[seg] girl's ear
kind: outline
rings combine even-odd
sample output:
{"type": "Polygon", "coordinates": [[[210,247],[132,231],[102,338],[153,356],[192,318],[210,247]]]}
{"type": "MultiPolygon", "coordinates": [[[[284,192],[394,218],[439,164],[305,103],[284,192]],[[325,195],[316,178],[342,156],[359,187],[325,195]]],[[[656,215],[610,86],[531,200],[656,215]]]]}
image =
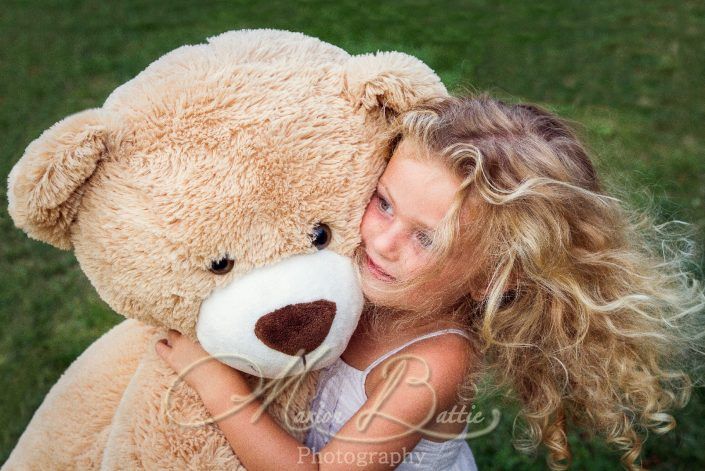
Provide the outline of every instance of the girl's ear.
{"type": "Polygon", "coordinates": [[[70,249],[69,228],[77,213],[86,180],[91,176],[100,160],[108,153],[108,126],[105,112],[100,109],[89,109],[70,116],[53,125],[27,147],[24,154],[11,171],[8,178],[8,210],[16,226],[23,230],[31,237],[48,243],[62,249],[70,249]]]}
{"type": "Polygon", "coordinates": [[[370,114],[383,117],[388,121],[398,114],[408,109],[421,100],[436,96],[447,96],[447,91],[436,74],[420,60],[407,54],[396,52],[377,52],[379,53],[353,56],[345,66],[345,77],[344,94],[354,104],[356,109],[362,108],[370,114]]]}

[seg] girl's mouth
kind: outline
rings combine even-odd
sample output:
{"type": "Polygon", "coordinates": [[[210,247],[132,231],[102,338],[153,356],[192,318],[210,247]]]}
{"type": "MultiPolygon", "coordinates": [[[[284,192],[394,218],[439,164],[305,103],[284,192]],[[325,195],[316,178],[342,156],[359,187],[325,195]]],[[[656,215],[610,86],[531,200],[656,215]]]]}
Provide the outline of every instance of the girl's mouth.
{"type": "Polygon", "coordinates": [[[388,274],[372,261],[372,259],[365,253],[365,258],[367,267],[371,274],[376,278],[382,281],[388,282],[395,281],[395,278],[388,274]]]}

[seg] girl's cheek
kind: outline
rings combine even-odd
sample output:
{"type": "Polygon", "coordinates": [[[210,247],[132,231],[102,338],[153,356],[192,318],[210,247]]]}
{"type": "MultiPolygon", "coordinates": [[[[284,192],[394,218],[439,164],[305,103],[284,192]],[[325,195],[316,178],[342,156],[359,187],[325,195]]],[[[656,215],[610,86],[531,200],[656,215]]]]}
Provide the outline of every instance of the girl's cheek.
{"type": "Polygon", "coordinates": [[[409,250],[403,258],[406,262],[403,268],[404,275],[412,277],[418,274],[430,261],[428,254],[422,250],[424,249],[414,247],[413,249],[409,250]]]}
{"type": "Polygon", "coordinates": [[[360,232],[361,238],[363,243],[367,244],[374,231],[373,232],[373,228],[375,224],[373,220],[373,213],[372,209],[369,205],[363,215],[360,226],[360,232]]]}
{"type": "Polygon", "coordinates": [[[361,232],[369,232],[373,231],[375,227],[379,226],[382,221],[382,219],[379,215],[375,210],[373,206],[373,202],[370,202],[367,207],[363,215],[361,223],[361,232]]]}
{"type": "Polygon", "coordinates": [[[370,205],[368,204],[363,214],[361,221],[361,228],[365,225],[369,217],[370,209],[370,205]]]}

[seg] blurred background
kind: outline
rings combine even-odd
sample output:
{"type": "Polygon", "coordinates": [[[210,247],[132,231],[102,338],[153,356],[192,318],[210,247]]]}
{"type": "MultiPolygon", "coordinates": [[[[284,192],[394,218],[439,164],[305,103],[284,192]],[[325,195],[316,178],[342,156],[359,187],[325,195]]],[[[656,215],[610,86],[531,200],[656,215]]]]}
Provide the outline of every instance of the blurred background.
{"type": "MultiPolygon", "coordinates": [[[[651,206],[661,221],[679,219],[692,223],[699,252],[703,254],[705,218],[705,5],[701,0],[543,1],[424,1],[340,0],[335,2],[276,0],[263,1],[68,1],[3,0],[0,18],[0,196],[0,463],[4,462],[43,397],[65,369],[94,340],[122,319],[101,301],[71,255],[30,239],[13,225],[7,213],[6,177],[29,143],[53,123],[85,108],[100,107],[109,93],[165,53],[181,45],[203,42],[209,36],[239,28],[274,28],[300,31],[334,44],[354,54],[396,49],[417,56],[434,69],[451,91],[484,90],[506,99],[537,102],[574,121],[593,153],[604,180],[623,198],[640,207],[651,206]]],[[[646,467],[663,470],[705,469],[705,392],[698,388],[686,408],[675,413],[679,427],[665,436],[649,436],[642,456],[646,467]]],[[[470,440],[480,469],[546,469],[544,449],[535,456],[520,455],[512,446],[512,424],[517,408],[500,397],[487,397],[477,407],[488,415],[492,407],[500,408],[503,420],[492,434],[470,440]]],[[[575,469],[619,469],[619,455],[577,429],[570,433],[575,469]]],[[[702,279],[704,265],[702,255],[694,268],[702,279]]]]}

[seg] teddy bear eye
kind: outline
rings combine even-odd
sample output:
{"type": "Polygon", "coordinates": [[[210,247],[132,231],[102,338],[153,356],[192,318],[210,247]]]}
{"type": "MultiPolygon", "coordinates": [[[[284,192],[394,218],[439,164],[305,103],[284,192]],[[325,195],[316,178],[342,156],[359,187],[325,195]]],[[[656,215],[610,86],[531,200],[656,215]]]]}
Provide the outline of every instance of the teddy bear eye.
{"type": "Polygon", "coordinates": [[[320,223],[315,226],[314,227],[311,235],[312,243],[318,250],[321,250],[328,246],[332,238],[332,234],[331,230],[328,225],[321,223],[320,223]]]}
{"type": "Polygon", "coordinates": [[[219,260],[211,262],[209,270],[213,273],[219,275],[226,274],[232,270],[234,266],[234,260],[226,257],[219,260]]]}

